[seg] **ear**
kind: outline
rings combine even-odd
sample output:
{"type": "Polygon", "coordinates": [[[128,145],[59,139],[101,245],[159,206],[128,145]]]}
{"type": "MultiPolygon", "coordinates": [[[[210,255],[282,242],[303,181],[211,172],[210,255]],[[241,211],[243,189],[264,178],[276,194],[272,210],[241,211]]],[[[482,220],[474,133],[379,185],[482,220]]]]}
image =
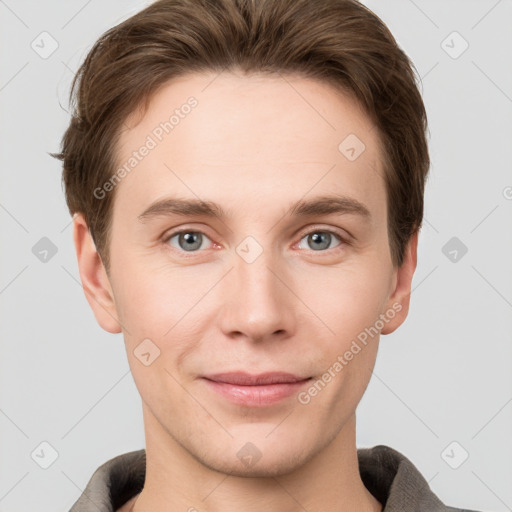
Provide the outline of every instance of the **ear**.
{"type": "Polygon", "coordinates": [[[400,326],[405,320],[408,314],[409,308],[412,280],[417,264],[417,248],[419,231],[417,231],[410,239],[404,253],[404,258],[401,266],[395,269],[394,274],[392,288],[392,292],[387,302],[388,317],[391,317],[391,310],[395,314],[385,325],[381,332],[383,334],[390,334],[400,326]]]}
{"type": "Polygon", "coordinates": [[[73,238],[77,256],[79,271],[83,289],[87,300],[92,309],[96,319],[100,326],[109,333],[121,333],[121,326],[118,319],[111,285],[104,266],[91,235],[85,219],[81,213],[76,213],[73,219],[73,238]]]}

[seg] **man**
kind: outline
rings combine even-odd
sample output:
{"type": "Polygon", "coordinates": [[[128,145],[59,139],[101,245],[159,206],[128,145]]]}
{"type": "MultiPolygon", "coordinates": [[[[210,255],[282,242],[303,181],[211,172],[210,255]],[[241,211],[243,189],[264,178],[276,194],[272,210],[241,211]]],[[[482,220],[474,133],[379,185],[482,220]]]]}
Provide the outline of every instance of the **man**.
{"type": "Polygon", "coordinates": [[[429,166],[425,112],[410,63],[381,20],[354,0],[160,0],[104,34],[88,55],[72,86],[77,107],[61,146],[67,202],[74,219],[74,239],[83,289],[98,322],[107,332],[123,333],[131,371],[142,399],[146,449],[115,457],[97,470],[71,511],[299,511],[450,511],[405,456],[386,446],[356,450],[356,409],[369,383],[381,335],[395,331],[407,316],[423,209],[423,190],[429,166]]]}

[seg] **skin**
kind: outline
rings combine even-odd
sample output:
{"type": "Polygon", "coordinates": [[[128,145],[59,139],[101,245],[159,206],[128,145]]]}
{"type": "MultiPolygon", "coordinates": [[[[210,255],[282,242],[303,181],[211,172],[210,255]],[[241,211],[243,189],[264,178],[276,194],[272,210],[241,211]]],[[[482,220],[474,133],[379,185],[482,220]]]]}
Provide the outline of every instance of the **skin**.
{"type": "Polygon", "coordinates": [[[382,511],[382,506],[365,488],[358,470],[356,443],[356,408],[368,385],[377,355],[379,336],[375,336],[308,404],[301,404],[294,395],[266,408],[235,405],[210,389],[201,375],[238,370],[253,374],[278,370],[319,379],[365,328],[399,303],[401,310],[381,328],[381,335],[393,332],[407,317],[412,276],[416,267],[417,234],[410,239],[401,268],[394,268],[390,255],[382,158],[378,132],[353,99],[316,80],[290,76],[244,75],[232,72],[191,74],[168,83],[153,97],[147,113],[129,117],[118,148],[120,166],[161,121],[193,95],[199,103],[116,187],[110,246],[111,268],[107,274],[81,214],[74,215],[74,237],[80,273],[86,296],[101,327],[111,333],[123,332],[129,364],[142,401],[146,441],[147,467],[145,489],[120,510],[164,512],[170,510],[233,511],[382,511]],[[138,216],[154,202],[171,196],[214,201],[227,211],[226,219],[163,215],[141,221],[138,216]],[[371,218],[352,213],[317,215],[307,219],[283,216],[293,202],[333,193],[355,199],[367,207],[371,218]],[[352,132],[367,146],[357,160],[349,161],[337,147],[352,132]],[[147,337],[159,348],[161,354],[147,367],[133,353],[147,337]],[[250,264],[237,253],[237,247],[248,236],[255,238],[263,252],[250,264]],[[202,235],[201,247],[192,251],[171,232],[181,227],[202,235]],[[253,465],[244,465],[236,453],[250,441],[262,456],[253,465]],[[308,234],[324,233],[325,243],[319,250],[308,234]]]}

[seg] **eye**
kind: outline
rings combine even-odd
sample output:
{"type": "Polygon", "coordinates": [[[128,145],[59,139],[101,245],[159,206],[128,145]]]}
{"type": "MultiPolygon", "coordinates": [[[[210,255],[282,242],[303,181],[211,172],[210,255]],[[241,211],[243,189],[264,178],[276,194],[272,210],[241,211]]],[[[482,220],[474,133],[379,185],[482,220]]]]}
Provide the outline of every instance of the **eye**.
{"type": "Polygon", "coordinates": [[[322,251],[326,249],[331,249],[343,245],[344,240],[341,236],[336,233],[332,231],[326,230],[316,230],[312,231],[304,236],[299,243],[299,248],[305,249],[310,249],[314,251],[322,251]],[[338,239],[340,243],[333,247],[331,246],[331,242],[333,241],[333,237],[338,239]],[[305,239],[309,247],[301,247],[300,244],[305,239]]]}
{"type": "Polygon", "coordinates": [[[209,240],[207,236],[203,233],[198,231],[186,230],[182,230],[169,235],[165,241],[178,250],[182,250],[188,252],[197,252],[198,249],[203,249],[206,247],[203,247],[205,240],[209,240]],[[175,243],[172,242],[175,238],[175,243]]]}
{"type": "MultiPolygon", "coordinates": [[[[315,229],[317,230],[311,231],[301,238],[298,247],[302,249],[312,250],[316,252],[325,252],[329,249],[333,249],[347,244],[343,237],[334,231],[315,229]],[[337,238],[339,244],[332,245],[337,238]],[[308,245],[304,248],[303,241],[308,245]]],[[[210,240],[204,232],[184,229],[183,230],[172,233],[165,237],[164,241],[175,249],[186,252],[197,252],[202,249],[208,249],[207,241],[210,240]]]]}

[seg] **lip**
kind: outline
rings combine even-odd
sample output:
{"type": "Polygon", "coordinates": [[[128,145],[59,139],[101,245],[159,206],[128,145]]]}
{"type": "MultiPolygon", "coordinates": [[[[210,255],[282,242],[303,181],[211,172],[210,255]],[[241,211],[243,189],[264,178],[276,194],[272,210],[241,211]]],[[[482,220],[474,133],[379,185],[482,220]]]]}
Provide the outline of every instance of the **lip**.
{"type": "Polygon", "coordinates": [[[290,373],[280,372],[269,372],[255,375],[244,372],[231,372],[204,376],[202,378],[208,387],[223,397],[233,403],[249,407],[262,407],[275,404],[295,394],[307,383],[311,380],[311,377],[302,377],[290,373]]]}

